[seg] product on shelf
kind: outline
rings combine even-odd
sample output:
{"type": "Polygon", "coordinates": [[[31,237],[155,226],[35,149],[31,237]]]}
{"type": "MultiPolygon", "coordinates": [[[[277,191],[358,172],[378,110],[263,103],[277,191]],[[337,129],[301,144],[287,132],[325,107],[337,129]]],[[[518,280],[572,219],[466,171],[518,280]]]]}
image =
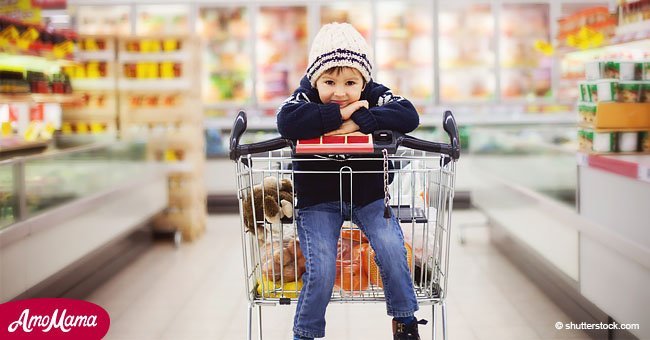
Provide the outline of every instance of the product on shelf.
{"type": "Polygon", "coordinates": [[[80,34],[95,35],[103,34],[112,35],[127,35],[131,33],[131,24],[130,17],[131,5],[92,6],[81,5],[77,6],[69,6],[69,10],[77,19],[77,28],[80,34]]]}
{"type": "Polygon", "coordinates": [[[23,72],[16,71],[0,70],[0,93],[9,94],[13,94],[30,93],[30,86],[27,80],[23,76],[23,72]]]}
{"type": "Polygon", "coordinates": [[[624,131],[598,130],[583,128],[578,131],[579,146],[579,150],[585,152],[608,153],[636,153],[641,152],[646,153],[650,151],[650,139],[649,137],[650,131],[624,131]]]}
{"type": "Polygon", "coordinates": [[[35,55],[59,59],[65,58],[70,60],[73,56],[75,43],[77,36],[75,32],[64,30],[55,30],[47,29],[41,25],[31,24],[10,18],[6,17],[0,16],[0,36],[4,43],[0,45],[0,52],[4,51],[14,54],[22,54],[35,55]]]}
{"type": "Polygon", "coordinates": [[[634,24],[636,23],[650,20],[650,1],[646,0],[618,0],[619,6],[619,25],[634,24]]]}
{"type": "Polygon", "coordinates": [[[610,13],[607,7],[598,6],[584,9],[558,20],[558,30],[557,41],[560,46],[568,46],[597,47],[588,45],[591,42],[583,40],[583,46],[579,43],[575,42],[576,37],[585,35],[586,30],[599,34],[603,37],[610,37],[615,33],[616,19],[614,15],[610,13]],[[572,44],[568,44],[572,39],[575,41],[572,44]]]}

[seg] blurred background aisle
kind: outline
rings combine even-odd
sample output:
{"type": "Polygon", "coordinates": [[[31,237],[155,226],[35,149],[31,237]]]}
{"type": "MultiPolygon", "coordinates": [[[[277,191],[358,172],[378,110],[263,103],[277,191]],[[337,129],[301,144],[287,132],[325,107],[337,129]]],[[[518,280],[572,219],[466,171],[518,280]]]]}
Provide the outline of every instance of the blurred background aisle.
{"type": "MultiPolygon", "coordinates": [[[[373,79],[412,101],[420,116],[420,125],[411,135],[427,140],[447,142],[441,123],[444,111],[452,110],[458,124],[461,153],[455,184],[453,233],[468,221],[466,246],[453,242],[449,302],[450,339],[553,339],[590,337],[597,340],[650,339],[650,214],[650,0],[333,0],[145,0],[4,0],[0,9],[0,302],[41,297],[87,297],[109,310],[114,318],[109,338],[123,339],[242,338],[245,313],[236,170],[228,155],[232,124],[239,111],[247,112],[248,127],[240,143],[253,143],[277,137],[275,113],[306,71],[308,49],[321,25],[334,21],[351,23],[368,41],[375,61],[373,79]],[[626,324],[637,329],[567,331],[553,328],[557,320],[589,325],[626,324]]],[[[389,323],[378,306],[332,305],[329,338],[387,338],[389,323]]],[[[265,324],[271,338],[288,338],[292,312],[290,308],[265,308],[265,324]]]]}

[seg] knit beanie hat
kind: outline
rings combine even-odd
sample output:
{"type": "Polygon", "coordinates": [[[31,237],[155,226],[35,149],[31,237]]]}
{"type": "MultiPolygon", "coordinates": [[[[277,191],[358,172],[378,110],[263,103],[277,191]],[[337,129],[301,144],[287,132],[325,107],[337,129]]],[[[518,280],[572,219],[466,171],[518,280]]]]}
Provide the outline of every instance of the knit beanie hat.
{"type": "Polygon", "coordinates": [[[309,55],[309,65],[306,72],[306,76],[314,88],[316,81],[325,71],[331,68],[339,66],[345,66],[357,69],[361,73],[367,84],[371,79],[372,64],[370,60],[368,44],[361,34],[351,25],[347,23],[340,23],[334,22],[323,26],[314,38],[309,55]]]}

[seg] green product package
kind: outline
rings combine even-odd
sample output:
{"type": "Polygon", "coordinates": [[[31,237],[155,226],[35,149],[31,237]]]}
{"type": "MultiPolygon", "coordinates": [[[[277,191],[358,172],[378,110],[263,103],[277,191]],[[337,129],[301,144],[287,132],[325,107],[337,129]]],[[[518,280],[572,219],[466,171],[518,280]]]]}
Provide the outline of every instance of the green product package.
{"type": "Polygon", "coordinates": [[[582,102],[578,104],[578,110],[580,121],[586,123],[593,123],[595,120],[596,115],[597,107],[594,103],[582,102]]]}
{"type": "MultiPolygon", "coordinates": [[[[617,101],[617,96],[618,92],[617,89],[618,85],[618,81],[614,79],[605,79],[597,82],[597,100],[594,100],[594,102],[606,102],[617,101]]],[[[593,99],[593,92],[592,97],[593,99]]]]}
{"type": "Polygon", "coordinates": [[[620,63],[615,61],[609,61],[605,62],[604,74],[604,78],[619,79],[620,75],[620,63]]]}
{"type": "Polygon", "coordinates": [[[634,61],[621,61],[619,64],[619,80],[642,80],[643,74],[642,76],[643,70],[643,63],[634,61]]]}
{"type": "Polygon", "coordinates": [[[641,87],[641,101],[646,103],[650,103],[650,80],[648,81],[646,81],[642,82],[641,87]]]}
{"type": "Polygon", "coordinates": [[[584,102],[592,102],[591,95],[589,88],[589,83],[587,82],[580,82],[579,85],[580,96],[580,100],[584,102]]]}
{"type": "Polygon", "coordinates": [[[617,99],[618,102],[632,103],[641,102],[641,82],[633,81],[619,81],[617,89],[618,94],[617,99]]]}
{"type": "Polygon", "coordinates": [[[642,131],[644,132],[639,132],[639,136],[638,143],[639,143],[638,150],[642,152],[650,152],[650,131],[642,131]]]}

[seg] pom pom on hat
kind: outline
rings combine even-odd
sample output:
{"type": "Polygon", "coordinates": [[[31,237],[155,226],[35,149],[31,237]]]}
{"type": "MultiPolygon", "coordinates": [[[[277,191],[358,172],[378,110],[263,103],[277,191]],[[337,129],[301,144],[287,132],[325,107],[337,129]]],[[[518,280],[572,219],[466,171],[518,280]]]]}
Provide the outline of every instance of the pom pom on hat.
{"type": "Polygon", "coordinates": [[[309,55],[309,65],[306,72],[307,77],[311,84],[315,87],[316,80],[328,69],[339,66],[345,66],[357,69],[361,74],[366,82],[371,81],[372,65],[370,60],[368,44],[361,34],[351,25],[347,23],[334,23],[323,25],[315,37],[309,55]]]}

